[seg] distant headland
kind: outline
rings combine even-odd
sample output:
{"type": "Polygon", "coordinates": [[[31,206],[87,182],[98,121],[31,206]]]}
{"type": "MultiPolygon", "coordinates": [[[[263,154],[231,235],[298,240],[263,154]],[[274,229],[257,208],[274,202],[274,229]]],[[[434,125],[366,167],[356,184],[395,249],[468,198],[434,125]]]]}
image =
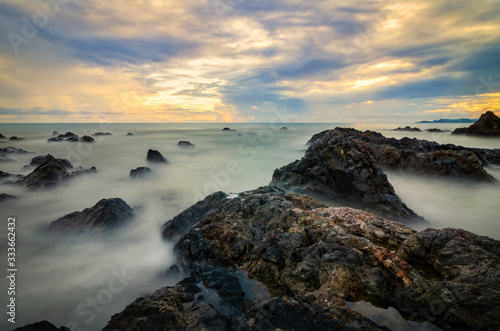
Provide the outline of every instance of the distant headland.
{"type": "Polygon", "coordinates": [[[477,121],[477,119],[461,118],[457,119],[441,119],[430,121],[425,121],[414,122],[417,123],[473,123],[477,121]]]}

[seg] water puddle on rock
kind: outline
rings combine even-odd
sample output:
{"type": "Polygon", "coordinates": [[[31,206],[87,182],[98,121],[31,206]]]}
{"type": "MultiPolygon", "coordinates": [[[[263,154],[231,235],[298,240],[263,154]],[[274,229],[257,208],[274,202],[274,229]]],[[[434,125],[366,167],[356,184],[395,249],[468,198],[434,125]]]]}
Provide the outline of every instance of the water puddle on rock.
{"type": "Polygon", "coordinates": [[[395,308],[391,307],[387,309],[379,308],[366,301],[360,301],[352,302],[344,301],[347,307],[360,313],[364,316],[370,319],[379,325],[387,327],[392,330],[405,331],[443,331],[431,323],[426,321],[423,322],[411,321],[405,319],[401,315],[395,308]]]}

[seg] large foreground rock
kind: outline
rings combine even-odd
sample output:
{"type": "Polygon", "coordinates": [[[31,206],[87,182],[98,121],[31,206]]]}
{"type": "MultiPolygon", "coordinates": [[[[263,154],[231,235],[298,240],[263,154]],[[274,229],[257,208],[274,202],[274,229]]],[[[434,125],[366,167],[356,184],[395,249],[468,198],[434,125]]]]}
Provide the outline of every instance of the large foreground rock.
{"type": "Polygon", "coordinates": [[[452,134],[463,134],[477,136],[485,136],[500,137],[500,118],[493,113],[492,111],[488,111],[480,116],[480,118],[473,124],[467,128],[459,128],[453,131],[452,134]]]}
{"type": "Polygon", "coordinates": [[[302,159],[275,170],[272,178],[271,185],[276,186],[286,191],[309,195],[317,199],[331,202],[337,205],[349,206],[364,209],[386,218],[404,223],[419,222],[425,221],[405,205],[397,195],[382,169],[378,167],[372,154],[365,148],[352,141],[349,135],[338,129],[323,132],[312,137],[310,147],[306,150],[305,155],[302,159]]]}
{"type": "Polygon", "coordinates": [[[102,199],[97,204],[90,208],[87,208],[80,212],[73,212],[51,223],[48,231],[57,232],[76,233],[81,234],[92,232],[104,232],[118,227],[130,221],[134,215],[133,209],[129,206],[120,198],[111,198],[109,199],[102,199]]]}
{"type": "Polygon", "coordinates": [[[353,208],[327,208],[306,196],[285,193],[274,188],[261,188],[224,201],[195,224],[176,244],[177,266],[189,276],[173,287],[165,287],[144,298],[139,298],[110,320],[105,330],[152,329],[160,330],[175,329],[239,330],[260,329],[303,329],[309,324],[311,329],[383,329],[356,312],[345,307],[344,301],[364,300],[381,307],[394,307],[405,316],[418,320],[427,320],[446,330],[497,330],[500,326],[500,242],[461,230],[451,229],[428,229],[418,233],[408,227],[353,208]]]}

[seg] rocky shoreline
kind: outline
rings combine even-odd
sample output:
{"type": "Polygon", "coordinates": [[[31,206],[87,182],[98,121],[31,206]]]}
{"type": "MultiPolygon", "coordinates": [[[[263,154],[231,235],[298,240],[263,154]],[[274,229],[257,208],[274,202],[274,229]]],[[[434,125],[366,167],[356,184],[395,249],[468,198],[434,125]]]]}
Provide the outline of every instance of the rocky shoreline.
{"type": "MultiPolygon", "coordinates": [[[[459,229],[427,229],[417,232],[409,226],[430,224],[404,203],[394,190],[384,171],[396,171],[452,180],[497,185],[497,180],[487,172],[487,165],[500,165],[500,150],[470,148],[415,139],[387,138],[376,132],[337,128],[319,133],[311,138],[303,158],[275,170],[269,186],[233,195],[222,192],[212,193],[167,222],[159,230],[164,241],[175,243],[176,262],[165,271],[166,278],[179,280],[176,285],[163,287],[149,295],[138,298],[110,319],[104,330],[233,330],[310,329],[389,330],[349,306],[347,302],[363,300],[377,307],[394,308],[409,321],[432,324],[434,328],[446,330],[498,330],[500,326],[500,241],[459,229]]],[[[48,230],[54,234],[108,233],[134,219],[134,210],[118,197],[100,201],[92,207],[66,215],[52,222],[48,230]]],[[[93,171],[73,168],[69,161],[46,155],[33,158],[28,167],[35,167],[32,173],[16,181],[28,189],[45,189],[72,177],[93,171]]],[[[16,330],[63,330],[45,320],[16,330]]],[[[160,152],[149,149],[146,161],[168,163],[160,152]]],[[[139,177],[148,168],[140,167],[131,171],[130,177],[139,177]]],[[[27,152],[7,149],[4,154],[27,152]]]]}

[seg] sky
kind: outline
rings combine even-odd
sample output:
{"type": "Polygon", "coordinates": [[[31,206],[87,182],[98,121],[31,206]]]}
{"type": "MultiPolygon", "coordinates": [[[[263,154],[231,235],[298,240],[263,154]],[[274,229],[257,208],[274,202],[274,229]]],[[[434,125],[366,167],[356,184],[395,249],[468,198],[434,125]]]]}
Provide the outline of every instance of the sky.
{"type": "Polygon", "coordinates": [[[496,0],[337,1],[259,0],[172,0],[98,1],[44,0],[34,1],[0,0],[0,123],[160,122],[267,122],[279,115],[289,122],[365,123],[388,123],[449,118],[477,118],[488,109],[498,113],[500,104],[500,2],[496,0]]]}

